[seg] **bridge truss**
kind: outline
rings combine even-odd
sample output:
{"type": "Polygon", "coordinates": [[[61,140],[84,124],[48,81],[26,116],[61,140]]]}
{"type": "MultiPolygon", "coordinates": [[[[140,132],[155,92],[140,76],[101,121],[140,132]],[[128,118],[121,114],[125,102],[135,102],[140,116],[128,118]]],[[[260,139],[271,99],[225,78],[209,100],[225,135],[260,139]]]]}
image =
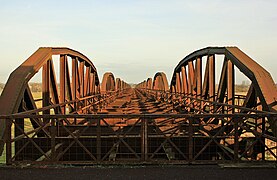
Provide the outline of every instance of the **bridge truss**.
{"type": "Polygon", "coordinates": [[[276,162],[277,154],[277,143],[276,103],[277,93],[275,84],[269,73],[253,60],[236,47],[208,47],[194,52],[183,59],[175,68],[170,85],[165,74],[159,71],[154,77],[140,83],[134,88],[109,72],[104,74],[101,85],[98,77],[96,68],[88,58],[79,52],[66,48],[40,48],[11,74],[0,99],[0,117],[1,153],[5,147],[6,164],[27,163],[97,164],[114,163],[162,163],[177,164],[243,162],[276,162]],[[235,90],[236,69],[240,71],[251,83],[245,95],[237,94],[235,90]],[[36,99],[31,91],[28,83],[34,76],[41,72],[42,79],[42,93],[41,98],[36,99]],[[217,64],[222,64],[219,72],[216,71],[217,64]],[[59,68],[53,66],[57,63],[59,68]],[[52,56],[58,56],[57,60],[52,56]]]}

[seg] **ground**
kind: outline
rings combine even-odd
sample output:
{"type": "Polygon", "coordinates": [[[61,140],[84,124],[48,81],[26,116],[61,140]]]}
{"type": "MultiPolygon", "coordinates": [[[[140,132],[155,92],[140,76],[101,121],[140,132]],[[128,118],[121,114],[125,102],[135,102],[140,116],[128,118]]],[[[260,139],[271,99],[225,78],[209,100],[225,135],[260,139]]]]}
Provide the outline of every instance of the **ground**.
{"type": "Polygon", "coordinates": [[[38,167],[30,167],[18,168],[1,166],[0,169],[1,180],[5,180],[14,179],[18,180],[25,179],[41,179],[39,180],[48,179],[95,179],[160,179],[158,180],[165,179],[212,179],[233,179],[231,180],[240,179],[246,180],[249,179],[260,179],[264,180],[271,179],[277,179],[277,168],[268,168],[263,167],[255,168],[246,167],[242,168],[224,168],[214,165],[203,165],[181,166],[172,166],[166,165],[168,166],[110,166],[106,167],[100,166],[95,167],[87,166],[79,166],[75,167],[69,166],[65,167],[57,166],[48,167],[44,166],[38,167]]]}

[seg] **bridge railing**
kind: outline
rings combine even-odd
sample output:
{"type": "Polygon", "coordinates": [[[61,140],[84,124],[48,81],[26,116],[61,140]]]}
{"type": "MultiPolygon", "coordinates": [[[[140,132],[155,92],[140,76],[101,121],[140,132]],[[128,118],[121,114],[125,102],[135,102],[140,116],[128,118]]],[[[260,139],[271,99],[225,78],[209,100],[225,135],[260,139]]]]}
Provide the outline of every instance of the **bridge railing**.
{"type": "MultiPolygon", "coordinates": [[[[196,96],[195,94],[189,94],[174,92],[158,90],[148,89],[144,88],[140,88],[136,90],[138,90],[146,96],[153,99],[163,102],[171,103],[174,107],[173,109],[177,110],[181,108],[181,111],[191,112],[198,113],[196,112],[203,113],[235,113],[233,112],[249,113],[253,112],[254,113],[268,113],[268,111],[256,110],[258,109],[244,107],[243,104],[245,100],[246,96],[242,95],[235,95],[234,98],[234,105],[230,104],[222,103],[215,101],[211,101],[204,99],[200,96],[196,96]]],[[[214,95],[217,96],[217,94],[214,95]]]]}
{"type": "MultiPolygon", "coordinates": [[[[95,112],[100,109],[107,104],[108,104],[113,101],[125,91],[127,89],[123,89],[123,90],[112,91],[108,91],[104,93],[100,93],[83,97],[77,98],[75,100],[63,102],[64,103],[55,104],[35,109],[17,113],[13,114],[15,115],[34,114],[34,113],[39,114],[58,114],[56,110],[57,108],[61,108],[66,107],[67,109],[66,114],[74,114],[79,113],[81,112],[85,114],[87,113],[91,113],[95,112]],[[70,112],[69,108],[70,109],[72,110],[70,112]]],[[[41,101],[43,100],[39,99],[35,101],[38,102],[36,101],[41,101]]]]}
{"type": "Polygon", "coordinates": [[[41,114],[41,115],[29,113],[30,114],[15,114],[7,116],[0,116],[1,118],[6,120],[7,138],[5,155],[7,164],[28,163],[37,163],[41,164],[56,163],[70,164],[75,163],[97,164],[114,163],[168,163],[179,164],[202,163],[245,162],[261,162],[265,161],[276,162],[277,158],[277,140],[267,128],[268,124],[266,121],[267,118],[277,117],[277,114],[271,113],[266,113],[246,114],[242,113],[226,114],[129,114],[57,114],[41,114]],[[30,119],[42,119],[42,123],[37,123],[38,128],[34,129],[21,126],[19,119],[23,119],[26,123],[30,119]],[[71,120],[76,119],[80,124],[66,124],[64,119],[71,120]],[[221,122],[215,125],[214,121],[221,122]],[[207,121],[214,118],[213,122],[207,121]]]}

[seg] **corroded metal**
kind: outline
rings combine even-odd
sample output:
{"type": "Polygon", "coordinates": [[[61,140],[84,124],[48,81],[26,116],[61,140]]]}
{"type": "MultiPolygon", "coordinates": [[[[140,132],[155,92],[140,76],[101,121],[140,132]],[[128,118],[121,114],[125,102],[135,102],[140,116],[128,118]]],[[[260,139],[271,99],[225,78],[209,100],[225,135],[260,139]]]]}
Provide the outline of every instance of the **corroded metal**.
{"type": "MultiPolygon", "coordinates": [[[[249,88],[248,95],[245,100],[249,100],[250,96],[253,97],[253,93],[255,93],[256,98],[248,102],[245,101],[244,105],[253,108],[258,108],[259,105],[264,111],[276,112],[277,108],[277,91],[276,86],[272,78],[268,72],[256,62],[236,47],[209,47],[194,52],[184,58],[176,67],[173,74],[170,86],[171,88],[171,92],[180,92],[180,86],[183,87],[183,92],[187,95],[197,95],[200,99],[202,98],[206,100],[221,102],[228,104],[234,104],[234,98],[235,96],[234,91],[235,85],[234,78],[235,80],[234,67],[238,68],[251,82],[251,88],[249,88]],[[224,60],[217,92],[215,90],[215,63],[222,63],[217,61],[215,55],[224,55],[224,60]],[[204,81],[202,85],[202,63],[201,61],[204,57],[207,58],[206,63],[206,67],[203,73],[204,75],[204,81]],[[181,73],[182,80],[180,77],[179,73],[181,73]]],[[[274,120],[269,119],[269,122],[275,135],[277,134],[277,125],[274,120]]],[[[209,108],[211,113],[214,107],[210,106],[209,108]]]]}
{"type": "Polygon", "coordinates": [[[153,78],[148,78],[133,88],[121,79],[114,76],[112,72],[108,72],[103,75],[101,86],[94,66],[84,55],[68,48],[41,48],[12,73],[2,95],[0,113],[2,132],[6,145],[6,164],[13,164],[26,162],[43,164],[50,163],[87,163],[91,164],[120,163],[163,163],[184,164],[203,163],[246,162],[266,161],[273,162],[277,160],[276,117],[276,87],[269,73],[236,47],[209,47],[195,52],[185,57],[175,68],[169,86],[165,72],[157,72],[153,78]],[[252,82],[246,95],[235,94],[235,68],[239,69],[252,82]],[[27,83],[40,69],[42,73],[42,88],[43,92],[41,100],[34,99],[27,83]],[[221,72],[216,74],[217,55],[224,55],[221,72]],[[59,55],[59,71],[55,71],[52,55],[59,55]],[[42,107],[37,107],[37,101],[41,101],[42,107]],[[15,83],[19,83],[19,89],[14,88],[15,83]],[[217,88],[215,79],[219,79],[219,83],[217,88]],[[3,107],[6,101],[7,107],[3,107]]]}
{"type": "MultiPolygon", "coordinates": [[[[77,66],[83,67],[84,65],[90,69],[89,73],[95,77],[94,85],[85,95],[97,92],[97,88],[99,85],[99,81],[96,69],[90,60],[85,56],[77,51],[67,48],[40,48],[24,62],[11,74],[1,95],[0,114],[10,114],[18,112],[20,109],[23,110],[20,106],[21,102],[25,99],[29,99],[29,104],[25,110],[36,109],[33,96],[28,97],[29,94],[24,93],[28,90],[28,83],[31,78],[42,68],[42,88],[43,106],[47,106],[51,103],[57,104],[65,102],[67,100],[75,100],[75,99],[83,96],[84,94],[81,87],[84,79],[82,69],[75,66],[77,68],[72,70],[74,75],[71,79],[78,79],[77,83],[72,83],[73,92],[71,89],[71,83],[69,77],[67,57],[71,57],[77,66]],[[52,55],[59,55],[60,57],[60,93],[58,93],[58,88],[55,71],[53,65],[52,55]],[[65,97],[66,88],[68,93],[68,97],[65,97]],[[74,97],[72,97],[72,91],[74,97]]],[[[5,120],[1,119],[0,122],[0,148],[2,151],[5,134],[4,135],[5,125],[5,120]]],[[[65,107],[61,108],[58,108],[57,111],[65,112],[65,107]]],[[[45,114],[50,113],[48,112],[44,112],[45,114]]]]}

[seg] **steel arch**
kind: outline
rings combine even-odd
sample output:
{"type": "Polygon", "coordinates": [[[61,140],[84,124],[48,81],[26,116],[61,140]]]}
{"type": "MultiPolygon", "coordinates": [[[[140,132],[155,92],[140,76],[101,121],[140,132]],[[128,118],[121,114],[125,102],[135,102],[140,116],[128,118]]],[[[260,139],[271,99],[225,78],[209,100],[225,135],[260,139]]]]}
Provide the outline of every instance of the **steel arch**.
{"type": "Polygon", "coordinates": [[[260,86],[267,87],[266,71],[262,69],[256,70],[259,66],[235,48],[213,48],[209,47],[195,52],[185,58],[175,69],[171,83],[170,90],[165,74],[161,72],[156,73],[153,79],[149,78],[138,85],[133,89],[126,83],[109,72],[104,74],[101,89],[99,82],[96,86],[95,74],[91,74],[93,67],[88,68],[83,60],[72,65],[72,82],[68,67],[68,55],[60,55],[60,77],[61,87],[59,91],[51,61],[42,66],[43,74],[43,108],[36,109],[34,100],[28,87],[22,90],[23,96],[16,113],[10,114],[0,114],[1,119],[5,119],[6,126],[6,161],[7,165],[19,163],[88,163],[97,164],[113,162],[118,163],[131,162],[136,163],[162,163],[179,164],[206,163],[270,161],[276,161],[276,140],[271,131],[275,121],[270,122],[271,128],[267,121],[277,116],[274,110],[275,104],[262,103],[273,98],[266,94],[260,86]],[[246,96],[238,96],[235,92],[235,67],[251,78],[251,85],[246,96]],[[224,55],[220,77],[219,87],[217,90],[215,84],[216,77],[215,66],[218,61],[217,54],[224,55]],[[33,124],[33,128],[29,128],[29,122],[33,124]],[[85,68],[90,70],[84,72],[85,68]],[[207,61],[203,60],[207,56],[207,61]],[[201,67],[206,65],[206,69],[201,67]]]}
{"type": "MultiPolygon", "coordinates": [[[[244,75],[248,77],[251,82],[251,85],[246,96],[242,107],[257,109],[267,111],[276,112],[277,108],[277,90],[274,82],[270,74],[262,67],[238,48],[236,47],[206,47],[208,48],[201,49],[190,54],[180,61],[174,70],[170,86],[171,92],[183,93],[189,96],[214,102],[225,103],[231,105],[235,105],[235,95],[234,91],[235,85],[234,81],[235,77],[234,67],[237,67],[244,75]],[[215,55],[224,55],[224,60],[221,72],[219,84],[217,92],[215,86],[215,66],[216,60],[215,55]],[[204,72],[202,70],[203,63],[202,61],[204,56],[207,56],[207,59],[204,72]],[[204,73],[204,79],[202,79],[202,73],[204,73]]],[[[273,130],[277,135],[277,126],[276,122],[269,119],[273,130]]],[[[210,110],[216,110],[215,108],[211,107],[210,110]]]]}
{"type": "Polygon", "coordinates": [[[165,73],[163,72],[157,72],[154,77],[153,80],[153,84],[152,86],[154,90],[157,90],[168,91],[169,89],[167,78],[165,73]]]}
{"type": "MultiPolygon", "coordinates": [[[[37,109],[36,104],[29,87],[28,83],[33,76],[40,70],[42,70],[42,107],[46,107],[52,104],[65,104],[69,101],[77,101],[82,98],[100,93],[100,85],[97,71],[94,65],[86,56],[79,52],[69,48],[61,47],[41,47],[16,69],[11,74],[2,93],[0,102],[6,102],[0,104],[0,114],[5,114],[7,115],[24,111],[33,110],[37,109]],[[60,57],[59,61],[60,67],[58,74],[60,79],[59,88],[58,85],[57,78],[52,57],[54,55],[59,55],[60,57]],[[71,75],[69,69],[68,56],[72,59],[72,66],[71,75]]],[[[74,103],[74,106],[68,104],[68,107],[72,113],[77,113],[87,104],[78,104],[74,103]]],[[[0,134],[1,146],[3,149],[4,140],[5,120],[0,120],[0,134]]],[[[66,114],[66,104],[55,109],[55,113],[66,114]]],[[[51,113],[49,108],[42,113],[47,114],[51,113]]],[[[34,122],[32,126],[36,126],[34,122]]]]}
{"type": "Polygon", "coordinates": [[[148,89],[152,89],[153,87],[153,85],[152,78],[147,78],[146,85],[147,90],[148,89]]]}
{"type": "Polygon", "coordinates": [[[109,91],[115,91],[116,89],[116,81],[114,75],[110,72],[106,72],[103,76],[101,86],[101,92],[104,93],[108,92],[109,91]]]}

